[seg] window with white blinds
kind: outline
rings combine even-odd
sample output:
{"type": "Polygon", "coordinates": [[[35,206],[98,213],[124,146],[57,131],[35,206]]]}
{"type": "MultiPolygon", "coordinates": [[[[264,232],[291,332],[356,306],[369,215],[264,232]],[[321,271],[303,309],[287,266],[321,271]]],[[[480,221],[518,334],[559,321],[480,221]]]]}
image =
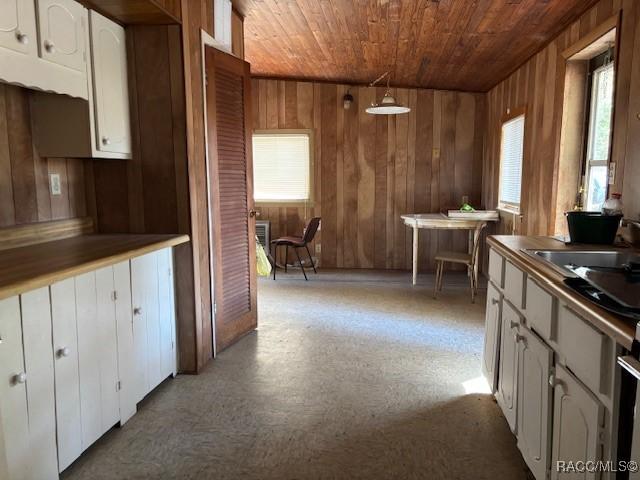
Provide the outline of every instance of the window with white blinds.
{"type": "Polygon", "coordinates": [[[521,196],[521,189],[525,116],[521,115],[505,122],[502,126],[501,157],[500,168],[499,201],[499,207],[519,211],[521,196]]]}
{"type": "Polygon", "coordinates": [[[307,130],[299,132],[275,132],[253,133],[254,196],[255,202],[305,202],[310,200],[311,186],[311,134],[307,130]]]}

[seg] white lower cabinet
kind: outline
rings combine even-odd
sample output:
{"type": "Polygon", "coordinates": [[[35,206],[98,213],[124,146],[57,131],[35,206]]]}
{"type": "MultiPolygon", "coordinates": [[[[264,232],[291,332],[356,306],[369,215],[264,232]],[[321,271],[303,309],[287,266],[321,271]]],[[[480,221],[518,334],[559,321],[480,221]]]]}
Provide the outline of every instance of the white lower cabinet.
{"type": "MultiPolygon", "coordinates": [[[[589,461],[596,462],[602,458],[601,439],[600,434],[603,423],[603,407],[594,395],[563,367],[557,365],[554,380],[554,404],[552,460],[551,479],[567,478],[554,467],[560,462],[572,463],[589,461]]],[[[581,477],[589,480],[598,478],[599,472],[586,472],[581,477]]]]}
{"type": "Polygon", "coordinates": [[[23,479],[26,475],[27,459],[23,452],[29,451],[29,423],[27,403],[26,384],[27,377],[25,371],[23,349],[20,304],[19,297],[13,297],[0,301],[0,337],[1,341],[0,346],[0,425],[4,448],[0,453],[0,479],[23,479]]]}
{"type": "Polygon", "coordinates": [[[78,345],[76,311],[75,279],[71,278],[51,285],[51,302],[53,333],[56,403],[58,458],[59,472],[65,469],[83,452],[82,439],[78,345]]]}
{"type": "Polygon", "coordinates": [[[518,445],[529,468],[537,479],[544,479],[549,468],[551,421],[551,408],[552,392],[550,384],[550,378],[553,359],[553,351],[530,330],[523,328],[521,332],[522,338],[519,344],[518,404],[517,412],[518,438],[518,445]]]}
{"type": "Polygon", "coordinates": [[[487,290],[485,333],[483,355],[482,372],[490,387],[491,392],[495,393],[497,388],[498,374],[498,363],[500,346],[501,314],[502,305],[500,292],[489,282],[487,290]]]}
{"type": "Polygon", "coordinates": [[[131,262],[131,275],[135,352],[137,360],[137,376],[140,388],[138,394],[140,399],[170,375],[175,375],[175,313],[173,295],[167,295],[173,288],[173,281],[171,252],[166,250],[135,258],[131,262]]]}
{"type": "Polygon", "coordinates": [[[174,293],[171,249],[165,249],[114,265],[91,271],[27,293],[0,301],[0,480],[55,479],[94,442],[115,425],[125,423],[136,411],[136,404],[164,379],[176,373],[174,293]],[[143,295],[143,307],[134,307],[131,286],[135,287],[136,301],[143,295]],[[135,308],[141,308],[138,315],[134,315],[135,308]]]}
{"type": "Polygon", "coordinates": [[[503,302],[499,360],[499,367],[498,386],[496,396],[499,404],[511,429],[515,433],[517,430],[517,419],[516,410],[517,406],[518,384],[518,342],[520,338],[520,334],[521,324],[519,315],[508,302],[503,302]]]}

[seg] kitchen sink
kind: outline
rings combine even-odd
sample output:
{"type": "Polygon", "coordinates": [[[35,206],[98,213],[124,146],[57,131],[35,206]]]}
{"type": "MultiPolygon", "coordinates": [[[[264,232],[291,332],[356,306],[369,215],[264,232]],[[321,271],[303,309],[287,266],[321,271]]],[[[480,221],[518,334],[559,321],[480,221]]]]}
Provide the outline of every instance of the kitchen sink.
{"type": "Polygon", "coordinates": [[[622,268],[623,265],[633,262],[640,262],[640,257],[637,253],[617,250],[568,251],[550,250],[527,250],[526,253],[533,257],[544,261],[561,270],[563,274],[567,275],[574,276],[572,270],[576,267],[593,267],[622,268]]]}

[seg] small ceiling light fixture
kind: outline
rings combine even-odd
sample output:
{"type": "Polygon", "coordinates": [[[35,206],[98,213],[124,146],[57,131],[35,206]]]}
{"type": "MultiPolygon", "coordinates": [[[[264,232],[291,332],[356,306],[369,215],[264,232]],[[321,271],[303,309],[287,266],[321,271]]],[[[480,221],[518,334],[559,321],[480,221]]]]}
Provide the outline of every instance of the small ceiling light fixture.
{"type": "Polygon", "coordinates": [[[387,89],[380,103],[378,104],[374,103],[366,109],[366,113],[373,114],[386,115],[401,114],[410,112],[410,108],[404,106],[397,102],[395,98],[391,94],[389,83],[390,81],[390,72],[386,72],[368,85],[372,87],[381,81],[386,77],[387,79],[387,89]]]}
{"type": "Polygon", "coordinates": [[[344,94],[343,101],[343,106],[345,110],[349,110],[354,100],[354,97],[350,94],[349,89],[345,95],[344,94]]]}

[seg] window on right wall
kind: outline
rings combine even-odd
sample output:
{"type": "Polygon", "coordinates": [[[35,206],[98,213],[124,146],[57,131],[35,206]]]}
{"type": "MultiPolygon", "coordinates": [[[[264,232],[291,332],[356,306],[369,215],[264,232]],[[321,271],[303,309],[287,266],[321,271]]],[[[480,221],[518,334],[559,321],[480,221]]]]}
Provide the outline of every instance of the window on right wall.
{"type": "Polygon", "coordinates": [[[615,75],[612,51],[607,51],[589,61],[589,97],[587,121],[587,134],[584,165],[583,169],[584,183],[584,209],[588,211],[599,211],[607,196],[608,174],[612,125],[613,100],[615,75]]]}

